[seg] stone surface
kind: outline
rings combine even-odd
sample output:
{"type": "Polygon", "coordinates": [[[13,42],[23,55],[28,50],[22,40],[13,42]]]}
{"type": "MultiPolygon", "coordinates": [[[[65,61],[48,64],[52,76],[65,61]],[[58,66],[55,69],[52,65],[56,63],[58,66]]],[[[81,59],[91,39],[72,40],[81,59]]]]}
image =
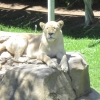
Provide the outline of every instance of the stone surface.
{"type": "MultiPolygon", "coordinates": [[[[14,32],[10,32],[0,31],[0,43],[4,42],[5,41],[11,37],[12,36],[19,35],[21,33],[14,32]]],[[[24,32],[23,34],[28,34],[24,32]]],[[[31,33],[29,34],[33,34],[35,33],[31,33]]]]}
{"type": "Polygon", "coordinates": [[[68,61],[69,65],[69,71],[72,82],[72,85],[75,92],[77,96],[78,97],[79,97],[88,93],[91,91],[90,88],[90,82],[88,70],[88,65],[83,56],[79,53],[74,53],[74,52],[68,55],[69,56],[70,56],[68,61]]]}
{"type": "MultiPolygon", "coordinates": [[[[36,62],[39,62],[35,59],[32,59],[28,61],[25,63],[16,63],[11,60],[11,58],[7,59],[7,57],[5,63],[3,63],[3,67],[1,71],[0,72],[0,100],[75,100],[75,99],[84,95],[90,93],[91,89],[90,88],[90,83],[88,69],[88,65],[84,59],[84,58],[80,53],[76,53],[72,52],[71,53],[67,53],[68,58],[69,70],[66,74],[58,69],[47,68],[49,67],[47,65],[42,63],[40,64],[36,64],[36,62]]],[[[79,99],[82,100],[88,100],[86,99],[79,99]]],[[[85,98],[89,98],[91,97],[86,97],[85,95],[85,98]]]]}
{"type": "Polygon", "coordinates": [[[51,68],[49,68],[45,65],[36,66],[36,65],[31,64],[26,66],[26,65],[14,68],[14,69],[7,71],[2,80],[0,83],[0,100],[74,100],[76,97],[71,85],[71,81],[68,74],[66,72],[66,74],[60,71],[55,70],[51,68]]]}
{"type": "Polygon", "coordinates": [[[8,32],[0,31],[0,43],[1,43],[8,39],[13,35],[15,35],[10,32],[8,32]]]}
{"type": "MultiPolygon", "coordinates": [[[[11,36],[18,35],[20,33],[14,32],[10,32],[0,31],[0,43],[1,43],[10,38],[11,36]]],[[[23,34],[24,34],[24,33],[23,32],[23,34]]]]}

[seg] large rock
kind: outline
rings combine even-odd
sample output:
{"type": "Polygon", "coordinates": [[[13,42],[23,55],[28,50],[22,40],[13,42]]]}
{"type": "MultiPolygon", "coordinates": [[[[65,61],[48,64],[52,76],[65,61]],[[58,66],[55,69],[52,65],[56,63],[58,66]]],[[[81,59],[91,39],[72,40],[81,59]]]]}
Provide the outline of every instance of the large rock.
{"type": "Polygon", "coordinates": [[[90,92],[90,82],[88,70],[88,65],[83,56],[79,53],[73,53],[69,54],[70,58],[69,56],[69,62],[68,60],[69,66],[69,74],[71,78],[72,82],[72,86],[77,96],[78,97],[79,97],[86,94],[90,92]]]}
{"type": "Polygon", "coordinates": [[[5,41],[11,37],[12,36],[16,34],[17,34],[19,33],[14,33],[8,32],[0,31],[0,43],[4,42],[5,41]]]}
{"type": "Polygon", "coordinates": [[[71,85],[71,81],[68,74],[66,73],[65,75],[63,72],[54,70],[55,69],[49,68],[45,65],[36,66],[31,64],[32,65],[26,65],[18,67],[17,67],[12,70],[7,71],[2,80],[0,84],[0,100],[55,100],[55,98],[61,100],[74,100],[76,97],[71,85]],[[64,99],[61,99],[62,98],[64,99]]]}
{"type": "MultiPolygon", "coordinates": [[[[59,70],[50,68],[44,64],[38,64],[40,65],[32,64],[25,64],[11,69],[6,72],[3,76],[0,83],[0,100],[74,100],[86,94],[90,93],[91,89],[90,88],[90,83],[88,69],[88,65],[82,56],[78,53],[67,53],[68,58],[69,70],[67,73],[65,73],[59,70]]],[[[85,100],[84,98],[83,100],[85,100]]]]}
{"type": "MultiPolygon", "coordinates": [[[[10,32],[0,31],[0,43],[1,43],[7,40],[12,36],[14,36],[19,34],[21,33],[14,32],[10,32]]],[[[23,33],[21,34],[25,34],[27,33],[23,33]]],[[[32,34],[33,34],[33,33],[32,32],[32,34]]]]}

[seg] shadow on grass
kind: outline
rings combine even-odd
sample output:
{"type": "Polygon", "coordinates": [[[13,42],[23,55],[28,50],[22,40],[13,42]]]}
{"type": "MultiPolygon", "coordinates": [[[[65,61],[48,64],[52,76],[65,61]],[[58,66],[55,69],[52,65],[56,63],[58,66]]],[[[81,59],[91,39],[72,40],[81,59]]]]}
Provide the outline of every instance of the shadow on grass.
{"type": "MultiPolygon", "coordinates": [[[[40,23],[41,21],[43,22],[47,22],[47,13],[45,12],[33,11],[25,10],[28,8],[34,6],[34,4],[27,4],[27,6],[22,9],[18,10],[19,9],[8,9],[0,8],[0,24],[5,25],[3,26],[8,26],[10,28],[11,26],[23,28],[29,28],[33,30],[35,29],[35,25],[37,25],[38,26],[38,30],[41,30],[39,26],[39,21],[40,23]]],[[[99,25],[95,27],[93,26],[87,26],[89,27],[84,26],[84,16],[80,16],[70,15],[71,14],[67,15],[64,15],[56,14],[55,17],[56,20],[63,20],[65,24],[64,23],[63,31],[64,35],[74,38],[100,38],[100,27],[99,25]]],[[[95,19],[98,21],[99,21],[99,19],[95,19]]],[[[9,3],[11,4],[11,2],[8,2],[9,3]]],[[[2,29],[2,28],[0,29],[1,31],[2,29]]],[[[14,4],[13,2],[12,5],[14,4]]],[[[7,5],[7,1],[6,3],[7,5]]],[[[38,4],[39,6],[39,3],[38,4]]]]}
{"type": "Polygon", "coordinates": [[[95,39],[99,39],[100,37],[100,26],[94,26],[96,27],[90,26],[79,26],[79,27],[67,29],[68,28],[64,29],[63,34],[64,32],[64,35],[68,34],[66,35],[69,36],[73,38],[86,38],[95,39]]]}
{"type": "Polygon", "coordinates": [[[91,88],[92,91],[90,93],[83,96],[77,99],[74,100],[100,100],[100,93],[95,90],[96,89],[91,88]]]}

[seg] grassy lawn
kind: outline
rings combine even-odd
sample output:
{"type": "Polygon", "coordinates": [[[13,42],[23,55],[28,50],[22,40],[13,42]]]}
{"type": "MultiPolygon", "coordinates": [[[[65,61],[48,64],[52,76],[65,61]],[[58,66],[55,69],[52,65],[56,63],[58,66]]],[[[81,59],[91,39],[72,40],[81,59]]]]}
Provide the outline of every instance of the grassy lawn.
{"type": "Polygon", "coordinates": [[[100,40],[92,39],[85,38],[83,39],[76,39],[64,37],[64,43],[66,51],[73,51],[77,52],[78,51],[82,53],[89,65],[90,82],[91,86],[91,87],[98,91],[100,94],[100,51],[99,47],[100,49],[100,44],[98,44],[100,40]]]}
{"type": "MultiPolygon", "coordinates": [[[[65,27],[63,28],[64,38],[64,44],[66,51],[73,51],[77,52],[78,51],[82,53],[89,65],[90,81],[91,81],[90,83],[92,88],[93,88],[100,93],[100,38],[99,40],[100,36],[100,28],[99,26],[95,27],[85,27],[81,26],[83,27],[72,28],[74,29],[68,29],[70,28],[66,29],[65,27]]],[[[30,28],[18,28],[6,26],[6,28],[4,25],[0,25],[0,30],[4,31],[17,32],[33,32],[34,34],[34,30],[33,30],[30,28]]],[[[38,33],[42,32],[40,31],[36,32],[38,33]]]]}
{"type": "Polygon", "coordinates": [[[65,31],[64,34],[65,34],[65,33],[69,35],[65,35],[64,36],[64,43],[66,51],[76,51],[74,52],[80,51],[78,52],[82,53],[89,65],[90,82],[92,88],[93,88],[99,92],[100,94],[100,26],[93,27],[93,26],[91,27],[87,26],[89,27],[84,26],[86,27],[82,26],[80,26],[75,28],[69,29],[71,28],[67,29],[66,28],[67,32],[64,30],[65,31]]]}

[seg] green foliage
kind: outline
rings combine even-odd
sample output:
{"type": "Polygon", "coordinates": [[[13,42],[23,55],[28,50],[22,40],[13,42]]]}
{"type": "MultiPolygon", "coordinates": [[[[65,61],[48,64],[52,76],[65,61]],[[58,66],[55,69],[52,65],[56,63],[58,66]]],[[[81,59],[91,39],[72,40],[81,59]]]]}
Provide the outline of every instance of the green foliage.
{"type": "Polygon", "coordinates": [[[76,39],[69,37],[64,36],[64,45],[67,52],[80,52],[85,58],[85,59],[89,65],[89,70],[90,80],[90,84],[92,88],[93,88],[100,93],[100,85],[99,87],[100,82],[99,77],[100,79],[100,69],[99,71],[100,67],[100,61],[99,63],[100,59],[99,55],[100,53],[99,49],[100,47],[100,39],[91,39],[87,38],[79,39],[81,38],[76,39]],[[92,45],[91,47],[89,46],[92,45]]]}
{"type": "Polygon", "coordinates": [[[2,24],[0,24],[0,31],[15,32],[19,32],[20,33],[24,32],[27,33],[25,32],[29,33],[33,33],[36,32],[29,27],[26,28],[26,27],[23,28],[11,26],[5,26],[2,24]]]}

